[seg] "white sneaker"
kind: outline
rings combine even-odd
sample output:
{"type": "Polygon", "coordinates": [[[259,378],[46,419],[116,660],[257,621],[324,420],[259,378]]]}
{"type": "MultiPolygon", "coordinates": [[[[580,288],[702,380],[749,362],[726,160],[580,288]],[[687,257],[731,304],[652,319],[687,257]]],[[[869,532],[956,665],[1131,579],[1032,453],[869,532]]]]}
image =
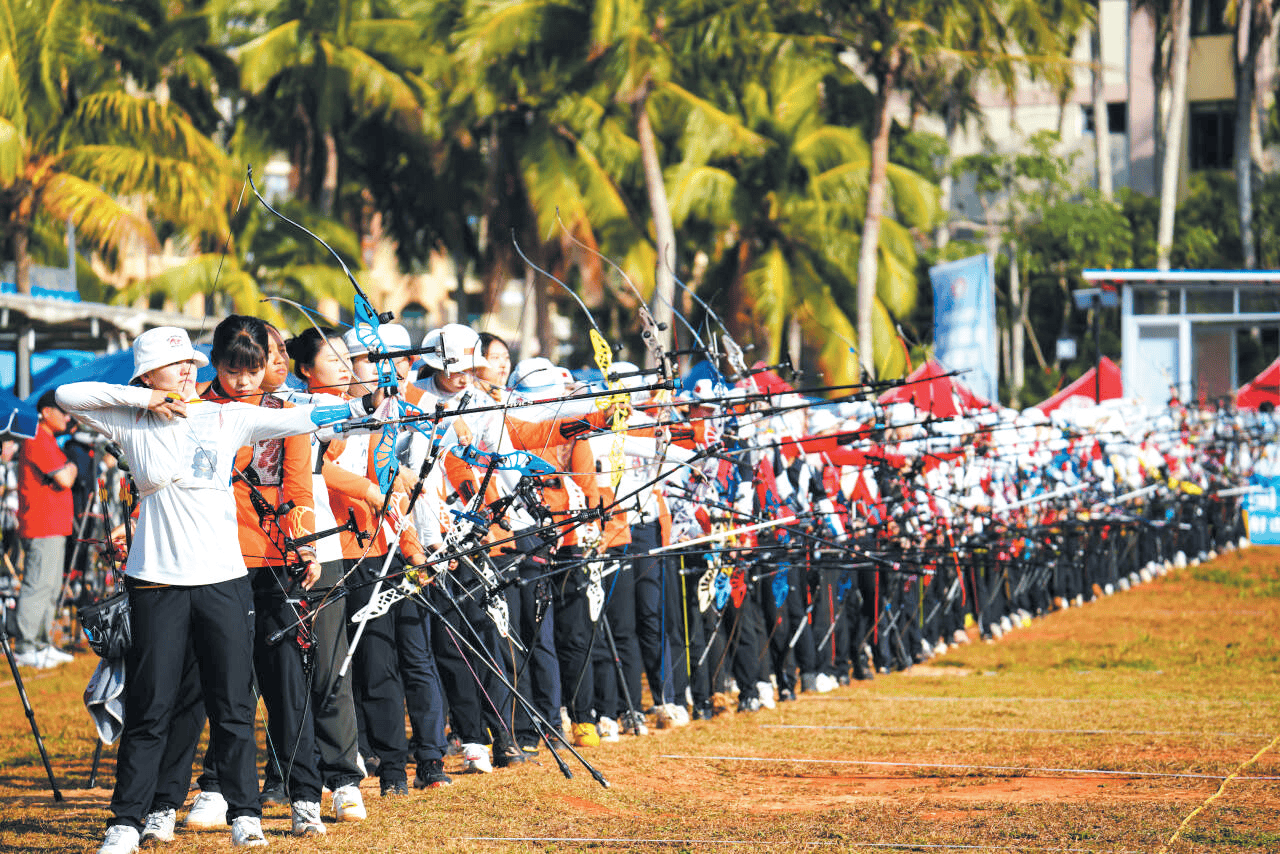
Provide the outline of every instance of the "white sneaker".
{"type": "Polygon", "coordinates": [[[63,651],[52,645],[50,645],[41,650],[46,660],[51,666],[73,662],[74,656],[63,651]]]}
{"type": "Polygon", "coordinates": [[[154,810],[147,815],[140,839],[140,845],[146,845],[151,842],[168,843],[175,839],[176,809],[154,810]]]}
{"type": "Polygon", "coordinates": [[[51,667],[56,666],[47,660],[43,650],[32,649],[16,653],[14,657],[16,662],[20,666],[35,669],[47,669],[51,667]]]}
{"type": "Polygon", "coordinates": [[[463,773],[491,773],[493,769],[488,748],[483,745],[471,743],[462,745],[463,773]]]}
{"type": "Polygon", "coordinates": [[[757,683],[757,691],[762,707],[769,709],[776,709],[776,702],[774,694],[774,688],[771,682],[766,682],[762,681],[757,683]]]}
{"type": "Polygon", "coordinates": [[[316,802],[300,801],[293,801],[291,805],[292,833],[296,836],[304,836],[325,835],[326,829],[321,818],[320,804],[316,802]]]}
{"type": "Polygon", "coordinates": [[[335,818],[338,822],[352,822],[366,820],[367,814],[360,790],[357,785],[351,784],[337,788],[333,794],[333,806],[335,818]]]}
{"type": "Polygon", "coordinates": [[[603,716],[598,719],[596,726],[599,737],[601,742],[606,742],[615,743],[620,741],[620,728],[616,720],[603,716]]]}
{"type": "Polygon", "coordinates": [[[818,673],[815,678],[815,689],[817,693],[827,693],[836,689],[839,685],[838,680],[829,674],[823,673],[818,673]]]}
{"type": "Polygon", "coordinates": [[[646,717],[642,712],[637,711],[633,712],[624,712],[619,722],[620,731],[637,736],[645,736],[649,734],[646,717]]]}
{"type": "Polygon", "coordinates": [[[933,649],[935,656],[942,656],[946,654],[949,648],[945,641],[940,640],[933,649]]]}
{"type": "Polygon", "coordinates": [[[687,707],[674,703],[668,703],[657,708],[657,723],[660,728],[685,726],[691,722],[687,707]]]}
{"type": "Polygon", "coordinates": [[[201,791],[196,797],[185,819],[185,827],[193,829],[211,829],[226,826],[227,803],[220,792],[207,792],[201,791]]]}
{"type": "Polygon", "coordinates": [[[956,629],[953,633],[953,645],[961,645],[969,642],[969,638],[966,632],[962,629],[956,629]]]}
{"type": "Polygon", "coordinates": [[[118,824],[109,827],[97,854],[133,854],[138,851],[139,843],[139,832],[131,826],[118,824]]]}
{"type": "Polygon", "coordinates": [[[231,838],[233,847],[262,847],[268,844],[261,827],[260,819],[255,816],[240,816],[233,820],[231,827],[231,838]]]}
{"type": "Polygon", "coordinates": [[[1013,625],[1008,615],[1006,615],[1001,617],[1000,622],[1000,626],[1004,633],[1008,634],[1013,631],[1013,625]]]}

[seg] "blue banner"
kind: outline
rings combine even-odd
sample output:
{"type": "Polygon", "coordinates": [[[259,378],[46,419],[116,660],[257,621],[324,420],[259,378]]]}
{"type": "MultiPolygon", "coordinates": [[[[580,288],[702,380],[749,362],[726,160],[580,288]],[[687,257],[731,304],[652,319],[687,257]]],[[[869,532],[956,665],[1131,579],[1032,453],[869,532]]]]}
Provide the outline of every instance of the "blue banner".
{"type": "Polygon", "coordinates": [[[934,300],[934,356],[948,371],[966,371],[957,378],[976,394],[992,402],[998,402],[997,332],[996,328],[994,276],[989,256],[980,255],[935,266],[929,270],[934,300]]]}
{"type": "Polygon", "coordinates": [[[1280,545],[1280,485],[1280,477],[1270,477],[1256,473],[1249,478],[1252,485],[1262,487],[1261,491],[1247,494],[1244,499],[1244,506],[1248,538],[1252,543],[1262,545],[1280,545]]]}

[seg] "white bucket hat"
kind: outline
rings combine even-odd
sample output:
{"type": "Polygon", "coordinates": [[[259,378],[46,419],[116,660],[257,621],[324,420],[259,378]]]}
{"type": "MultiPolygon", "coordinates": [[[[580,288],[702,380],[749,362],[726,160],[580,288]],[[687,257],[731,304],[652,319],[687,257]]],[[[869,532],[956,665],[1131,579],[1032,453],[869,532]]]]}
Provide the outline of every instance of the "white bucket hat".
{"type": "MultiPolygon", "coordinates": [[[[383,351],[407,350],[412,347],[411,335],[403,325],[391,323],[385,323],[378,327],[375,334],[381,338],[383,351]]],[[[371,327],[366,324],[357,324],[343,334],[343,339],[348,349],[349,355],[353,357],[366,354],[369,350],[360,338],[367,332],[372,331],[371,327]]]]}
{"type": "Polygon", "coordinates": [[[422,348],[434,348],[432,352],[424,354],[423,361],[429,368],[449,374],[461,372],[490,366],[481,349],[479,334],[467,326],[459,324],[449,324],[428,333],[422,343],[422,348]]]}
{"type": "Polygon", "coordinates": [[[142,333],[133,341],[134,370],[129,382],[131,382],[151,370],[179,362],[191,360],[200,368],[209,364],[207,357],[202,353],[194,349],[186,330],[176,327],[156,327],[142,333]]]}

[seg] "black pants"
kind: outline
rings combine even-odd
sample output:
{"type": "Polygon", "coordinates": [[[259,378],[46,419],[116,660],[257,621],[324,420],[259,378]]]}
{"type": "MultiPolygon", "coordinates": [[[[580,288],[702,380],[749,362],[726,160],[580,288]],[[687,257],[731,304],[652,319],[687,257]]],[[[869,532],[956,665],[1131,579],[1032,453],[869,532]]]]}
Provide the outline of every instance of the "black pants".
{"type": "Polygon", "coordinates": [[[635,575],[625,548],[608,550],[610,561],[606,569],[616,566],[616,570],[604,578],[605,601],[603,618],[595,628],[592,656],[595,666],[595,708],[599,715],[618,719],[628,708],[629,697],[631,709],[640,709],[641,669],[639,644],[636,632],[635,575]],[[619,658],[615,663],[606,630],[606,622],[619,658]]]}
{"type": "Polygon", "coordinates": [[[188,587],[152,586],[129,579],[133,644],[126,655],[125,723],[117,759],[117,780],[112,799],[113,824],[127,824],[140,830],[154,799],[174,709],[178,701],[189,649],[194,657],[211,729],[211,750],[221,773],[222,790],[228,804],[228,823],[239,816],[260,816],[255,760],[253,671],[254,603],[248,576],[214,584],[188,587]]]}
{"type": "Polygon", "coordinates": [[[757,683],[761,681],[764,674],[762,663],[764,635],[762,618],[756,595],[749,589],[739,605],[735,605],[732,599],[726,604],[722,630],[727,633],[726,647],[733,677],[738,684],[740,700],[758,697],[757,683]]]}
{"type": "MultiPolygon", "coordinates": [[[[542,578],[549,571],[549,563],[544,557],[523,558],[509,571],[517,573],[527,584],[514,584],[507,588],[506,595],[511,631],[518,637],[525,651],[519,653],[509,644],[503,644],[505,663],[516,687],[531,702],[538,713],[556,729],[560,729],[561,675],[554,642],[555,620],[551,604],[553,578],[542,578]]],[[[541,732],[522,705],[516,704],[511,712],[517,740],[521,745],[537,744],[541,732]]],[[[532,544],[519,540],[516,549],[525,554],[533,551],[532,544]]]]}
{"type": "MultiPolygon", "coordinates": [[[[648,554],[660,545],[660,532],[658,522],[632,527],[632,543],[628,550],[633,556],[635,619],[638,647],[654,704],[672,703],[677,698],[673,674],[672,649],[680,639],[679,622],[680,616],[678,581],[668,570],[668,563],[662,555],[648,554]]],[[[678,699],[683,705],[684,695],[682,689],[678,699]]],[[[639,704],[638,691],[634,701],[639,704]]]]}
{"type": "MultiPolygon", "coordinates": [[[[359,705],[370,750],[380,758],[379,774],[383,785],[407,781],[406,764],[408,742],[405,732],[405,694],[400,675],[397,645],[397,622],[406,601],[401,599],[387,613],[366,622],[355,650],[349,674],[353,682],[355,704],[359,705]]],[[[347,597],[348,616],[353,615],[371,600],[375,585],[370,583],[378,574],[362,563],[348,577],[355,586],[347,597]]],[[[358,625],[347,621],[347,629],[350,641],[355,642],[358,625]]],[[[380,563],[386,558],[370,558],[380,563]]]]}
{"type": "Polygon", "coordinates": [[[672,643],[674,684],[677,703],[684,704],[687,689],[695,707],[700,707],[709,702],[711,694],[708,662],[704,654],[707,644],[703,613],[699,609],[697,590],[699,582],[705,569],[700,562],[680,556],[680,568],[669,573],[667,586],[674,590],[680,606],[669,619],[676,624],[676,634],[672,643]]]}
{"type": "Polygon", "coordinates": [[[816,665],[813,634],[806,618],[807,585],[804,581],[805,571],[803,567],[784,561],[773,568],[774,574],[760,580],[759,594],[763,617],[767,631],[768,647],[771,669],[777,679],[779,689],[796,691],[796,666],[803,672],[813,672],[816,665]],[[777,594],[785,582],[787,589],[779,604],[777,594]],[[790,645],[793,637],[798,637],[795,646],[790,645]]]}
{"type": "Polygon", "coordinates": [[[586,594],[588,579],[584,570],[579,564],[584,552],[575,548],[565,548],[556,553],[556,562],[569,564],[562,574],[553,579],[554,637],[561,678],[561,696],[571,721],[575,723],[594,723],[597,717],[594,711],[595,681],[595,669],[591,653],[594,625],[590,618],[589,606],[586,594]]]}
{"type": "Polygon", "coordinates": [[[398,660],[412,736],[410,746],[416,764],[420,766],[427,762],[443,758],[447,745],[445,734],[446,709],[441,679],[431,644],[431,619],[423,607],[414,601],[402,601],[396,619],[395,629],[398,660]]]}
{"type": "Polygon", "coordinates": [[[430,597],[439,614],[431,629],[431,638],[444,692],[447,697],[452,731],[466,744],[507,744],[512,740],[511,699],[509,690],[493,672],[496,667],[509,678],[502,660],[501,638],[483,605],[484,597],[476,592],[480,587],[480,580],[471,569],[463,565],[440,580],[430,597]]]}

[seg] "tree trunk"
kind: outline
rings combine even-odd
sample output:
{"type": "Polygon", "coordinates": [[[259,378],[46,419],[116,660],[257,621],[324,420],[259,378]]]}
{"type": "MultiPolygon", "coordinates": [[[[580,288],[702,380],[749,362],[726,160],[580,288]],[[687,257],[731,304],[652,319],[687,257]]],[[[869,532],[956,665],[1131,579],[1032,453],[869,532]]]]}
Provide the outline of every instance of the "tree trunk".
{"type": "Polygon", "coordinates": [[[947,150],[939,184],[939,203],[943,218],[935,233],[935,245],[938,250],[942,250],[949,242],[951,235],[950,223],[952,200],[954,189],[954,179],[951,173],[953,151],[957,150],[959,143],[958,135],[959,125],[955,109],[948,104],[944,109],[944,121],[947,150]]]}
{"type": "Polygon", "coordinates": [[[1021,393],[1025,382],[1023,317],[1026,311],[1020,282],[1020,271],[1016,241],[1010,240],[1009,245],[1010,281],[1010,312],[1009,325],[1011,340],[1011,349],[1010,406],[1015,409],[1021,409],[1021,393]]]}
{"type": "Polygon", "coordinates": [[[878,274],[878,249],[880,228],[887,191],[887,173],[890,126],[889,98],[896,81],[896,72],[900,61],[896,54],[890,60],[888,68],[878,75],[873,122],[873,133],[866,215],[861,239],[857,287],[857,331],[859,359],[866,374],[874,378],[876,374],[874,351],[873,316],[878,274]]]}
{"type": "MultiPolygon", "coordinates": [[[[638,142],[641,154],[646,188],[654,226],[657,252],[655,275],[655,290],[651,306],[651,311],[659,327],[662,348],[668,352],[673,350],[673,323],[675,251],[675,237],[656,140],[647,111],[647,95],[637,100],[634,106],[638,142]]],[[[652,354],[646,350],[646,367],[654,367],[652,354]]]]}
{"type": "Polygon", "coordinates": [[[15,286],[18,294],[31,295],[31,284],[30,277],[31,259],[29,253],[29,243],[30,233],[28,224],[19,223],[17,228],[13,229],[13,247],[15,266],[15,286]]]}
{"type": "Polygon", "coordinates": [[[1239,0],[1236,11],[1237,17],[1235,37],[1234,72],[1236,87],[1235,110],[1235,132],[1233,158],[1238,197],[1238,204],[1243,266],[1247,269],[1254,269],[1257,264],[1256,241],[1253,229],[1252,182],[1254,163],[1252,148],[1255,87],[1259,51],[1269,35],[1260,24],[1264,22],[1269,26],[1270,18],[1265,12],[1260,15],[1255,12],[1257,0],[1239,0]]]}
{"type": "Polygon", "coordinates": [[[338,187],[338,151],[335,137],[332,131],[326,131],[323,137],[325,149],[325,170],[318,202],[319,211],[323,216],[332,217],[335,209],[336,196],[338,187]]]}
{"type": "Polygon", "coordinates": [[[553,361],[557,359],[558,342],[554,333],[552,322],[552,310],[553,302],[550,297],[549,290],[549,283],[538,281],[534,286],[535,311],[537,331],[537,338],[539,346],[538,354],[553,361]]]}
{"type": "Polygon", "coordinates": [[[1190,46],[1191,0],[1176,0],[1174,7],[1175,24],[1172,63],[1172,82],[1168,121],[1163,135],[1165,156],[1162,165],[1159,222],[1157,240],[1157,268],[1162,271],[1168,271],[1170,266],[1181,157],[1181,142],[1187,106],[1187,83],[1190,46]]]}
{"type": "Polygon", "coordinates": [[[1105,93],[1105,76],[1102,64],[1100,22],[1093,28],[1091,40],[1095,66],[1092,71],[1092,90],[1097,178],[1099,193],[1105,200],[1112,201],[1114,194],[1110,140],[1109,118],[1105,93]]]}

